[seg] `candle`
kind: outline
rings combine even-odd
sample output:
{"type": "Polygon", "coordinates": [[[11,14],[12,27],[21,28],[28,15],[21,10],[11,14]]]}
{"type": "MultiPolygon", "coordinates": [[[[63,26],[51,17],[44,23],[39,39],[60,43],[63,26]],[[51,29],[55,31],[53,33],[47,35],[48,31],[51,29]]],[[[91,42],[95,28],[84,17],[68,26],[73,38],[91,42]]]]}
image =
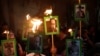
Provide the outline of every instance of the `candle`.
{"type": "Polygon", "coordinates": [[[70,27],[70,29],[68,29],[68,31],[72,37],[73,35],[73,31],[70,27]]]}
{"type": "Polygon", "coordinates": [[[8,37],[9,33],[9,32],[10,31],[6,30],[2,33],[7,34],[6,36],[8,41],[9,35],[8,37]]]}
{"type": "Polygon", "coordinates": [[[27,21],[28,20],[30,19],[30,15],[28,13],[26,16],[27,21]]]}

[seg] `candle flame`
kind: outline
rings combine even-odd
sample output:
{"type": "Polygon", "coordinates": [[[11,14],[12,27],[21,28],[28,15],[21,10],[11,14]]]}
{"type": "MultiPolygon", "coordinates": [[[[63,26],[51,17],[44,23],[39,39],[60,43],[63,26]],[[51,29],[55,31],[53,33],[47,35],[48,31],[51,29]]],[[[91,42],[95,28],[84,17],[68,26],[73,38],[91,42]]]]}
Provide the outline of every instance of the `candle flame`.
{"type": "Polygon", "coordinates": [[[6,30],[2,33],[7,34],[9,34],[9,32],[10,31],[6,30]]]}
{"type": "Polygon", "coordinates": [[[28,20],[30,19],[30,15],[28,13],[26,16],[27,21],[28,20]]]}
{"type": "Polygon", "coordinates": [[[32,30],[34,34],[36,31],[36,29],[37,31],[40,25],[41,25],[42,21],[38,19],[33,19],[31,22],[33,26],[32,25],[32,30]]]}
{"type": "Polygon", "coordinates": [[[52,14],[52,9],[47,9],[44,13],[45,15],[49,15],[52,14]]]}
{"type": "Polygon", "coordinates": [[[72,32],[72,31],[71,27],[69,30],[68,28],[68,32],[72,32]]]}

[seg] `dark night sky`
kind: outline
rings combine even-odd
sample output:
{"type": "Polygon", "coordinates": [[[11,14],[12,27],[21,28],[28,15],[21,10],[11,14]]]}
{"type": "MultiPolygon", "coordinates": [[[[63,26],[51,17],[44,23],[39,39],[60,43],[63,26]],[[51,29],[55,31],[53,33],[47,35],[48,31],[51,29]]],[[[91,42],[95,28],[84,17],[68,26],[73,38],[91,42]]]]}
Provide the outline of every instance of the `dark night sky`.
{"type": "MultiPolygon", "coordinates": [[[[48,7],[52,6],[53,10],[53,15],[57,15],[59,16],[59,20],[61,25],[67,24],[69,26],[73,24],[71,24],[74,20],[73,15],[74,9],[74,5],[78,3],[78,1],[76,0],[0,0],[0,25],[4,23],[5,22],[9,25],[12,30],[16,31],[18,29],[22,28],[22,25],[26,19],[26,17],[25,19],[27,13],[29,13],[32,17],[37,16],[42,17],[43,19],[44,13],[44,12],[48,7]]],[[[89,24],[97,25],[96,24],[95,22],[97,21],[96,16],[96,11],[97,5],[96,0],[81,0],[81,3],[85,3],[86,4],[86,8],[88,9],[86,9],[89,13],[89,24]]]]}

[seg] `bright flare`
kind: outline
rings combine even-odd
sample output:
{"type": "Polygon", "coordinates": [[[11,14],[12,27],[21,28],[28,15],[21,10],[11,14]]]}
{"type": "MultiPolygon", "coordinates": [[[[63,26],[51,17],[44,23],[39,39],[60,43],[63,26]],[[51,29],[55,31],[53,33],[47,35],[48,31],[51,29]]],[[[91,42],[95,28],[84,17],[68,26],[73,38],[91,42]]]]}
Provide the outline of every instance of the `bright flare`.
{"type": "Polygon", "coordinates": [[[70,29],[68,29],[68,31],[72,37],[73,35],[73,31],[70,27],[70,29]]]}
{"type": "Polygon", "coordinates": [[[68,32],[72,32],[72,29],[68,29],[68,32]]]}
{"type": "Polygon", "coordinates": [[[52,14],[52,9],[47,9],[44,13],[45,15],[49,15],[52,14]]]}
{"type": "Polygon", "coordinates": [[[27,21],[28,20],[30,19],[30,15],[28,13],[26,16],[27,21]]]}
{"type": "Polygon", "coordinates": [[[10,31],[6,30],[2,33],[7,34],[9,34],[9,32],[10,31]]]}
{"type": "Polygon", "coordinates": [[[36,31],[36,29],[37,31],[39,27],[42,23],[42,21],[38,19],[33,19],[32,21],[31,19],[32,26],[32,30],[34,34],[36,31]]]}

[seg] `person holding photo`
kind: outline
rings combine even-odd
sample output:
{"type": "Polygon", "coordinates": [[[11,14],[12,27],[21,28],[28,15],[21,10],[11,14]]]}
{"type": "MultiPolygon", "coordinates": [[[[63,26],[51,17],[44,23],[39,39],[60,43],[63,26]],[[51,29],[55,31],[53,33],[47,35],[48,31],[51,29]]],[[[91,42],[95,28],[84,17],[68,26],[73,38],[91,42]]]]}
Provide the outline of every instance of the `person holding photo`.
{"type": "Polygon", "coordinates": [[[9,33],[9,38],[7,39],[15,39],[16,41],[16,47],[17,55],[20,56],[24,56],[25,54],[25,53],[22,48],[22,45],[17,41],[15,36],[13,32],[11,30],[9,33]]]}
{"type": "Polygon", "coordinates": [[[67,37],[65,33],[64,34],[64,30],[61,30],[59,34],[58,35],[54,35],[54,47],[52,49],[52,43],[51,42],[52,40],[51,35],[47,36],[47,40],[46,38],[48,44],[47,45],[45,49],[44,55],[45,54],[47,56],[51,56],[51,54],[54,54],[56,56],[65,56],[66,54],[66,41],[67,37]]]}

